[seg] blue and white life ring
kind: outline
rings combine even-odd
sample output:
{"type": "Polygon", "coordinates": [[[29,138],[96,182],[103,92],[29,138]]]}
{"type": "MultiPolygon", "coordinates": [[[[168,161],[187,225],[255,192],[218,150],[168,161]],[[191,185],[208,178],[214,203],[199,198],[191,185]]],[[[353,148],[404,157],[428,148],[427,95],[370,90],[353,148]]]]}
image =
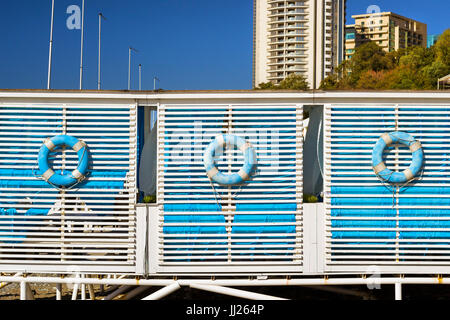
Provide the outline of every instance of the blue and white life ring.
{"type": "Polygon", "coordinates": [[[85,179],[89,163],[89,155],[86,143],[72,136],[66,135],[59,135],[46,139],[40,149],[38,156],[38,163],[40,171],[42,174],[42,178],[47,182],[58,187],[68,187],[80,182],[85,179]],[[73,171],[63,175],[55,173],[48,163],[48,157],[51,151],[52,151],[58,146],[62,146],[64,145],[70,147],[78,154],[78,166],[73,171]]]}
{"type": "Polygon", "coordinates": [[[251,144],[238,136],[225,134],[218,136],[210,143],[205,152],[204,157],[204,164],[208,178],[222,185],[236,185],[248,180],[256,163],[256,154],[254,149],[251,144]],[[214,162],[214,157],[220,149],[224,148],[227,145],[235,145],[244,155],[244,165],[237,173],[229,174],[224,174],[217,169],[214,162]]]}
{"type": "Polygon", "coordinates": [[[383,134],[377,142],[373,149],[372,156],[372,164],[375,174],[388,183],[396,184],[410,182],[420,171],[423,164],[423,158],[424,156],[422,147],[420,142],[416,140],[409,134],[397,131],[395,132],[387,133],[383,134]],[[388,169],[383,161],[383,153],[385,148],[395,143],[399,143],[408,147],[412,153],[412,162],[410,166],[402,172],[394,172],[388,169]]]}

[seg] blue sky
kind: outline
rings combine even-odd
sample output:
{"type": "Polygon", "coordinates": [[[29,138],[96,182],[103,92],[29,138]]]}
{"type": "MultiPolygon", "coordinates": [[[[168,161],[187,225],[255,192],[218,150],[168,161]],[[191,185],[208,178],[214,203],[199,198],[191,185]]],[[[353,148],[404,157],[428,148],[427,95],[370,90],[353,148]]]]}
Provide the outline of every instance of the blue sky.
{"type": "MultiPolygon", "coordinates": [[[[153,89],[153,79],[155,75],[161,80],[159,84],[163,89],[180,90],[190,90],[251,89],[252,68],[252,0],[85,0],[85,28],[83,89],[97,89],[98,12],[102,12],[109,19],[102,24],[102,89],[120,90],[127,88],[128,70],[128,48],[131,44],[140,51],[132,56],[132,89],[138,89],[138,64],[143,66],[142,89],[153,89]]],[[[25,88],[46,89],[47,77],[51,0],[3,0],[0,12],[0,88],[25,88]]],[[[70,5],[81,5],[81,0],[55,0],[52,89],[78,89],[79,83],[80,48],[80,31],[67,29],[66,21],[69,16],[66,11],[70,5]]],[[[352,23],[351,14],[365,13],[368,6],[376,4],[384,11],[390,11],[428,23],[429,34],[441,33],[450,26],[448,15],[450,11],[450,1],[428,0],[425,7],[420,0],[347,0],[347,22],[352,23]]]]}

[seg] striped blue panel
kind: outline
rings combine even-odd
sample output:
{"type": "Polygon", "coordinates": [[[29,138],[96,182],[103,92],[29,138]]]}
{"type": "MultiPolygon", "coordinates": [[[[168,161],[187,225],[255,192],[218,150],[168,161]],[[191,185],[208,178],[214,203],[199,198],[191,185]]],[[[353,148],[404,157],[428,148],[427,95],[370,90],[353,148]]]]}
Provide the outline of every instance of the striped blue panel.
{"type": "MultiPolygon", "coordinates": [[[[387,245],[382,249],[389,251],[395,239],[400,239],[400,256],[407,257],[408,245],[417,246],[422,250],[431,243],[438,244],[437,240],[446,240],[441,243],[450,243],[450,190],[449,185],[450,173],[448,128],[450,124],[450,108],[429,106],[417,107],[399,106],[396,126],[395,120],[395,107],[384,108],[365,106],[352,107],[348,106],[332,106],[331,111],[331,172],[329,201],[331,208],[329,212],[331,216],[331,238],[340,241],[332,242],[334,246],[345,244],[356,245],[368,244],[387,245]],[[383,133],[395,131],[406,132],[422,143],[425,161],[423,171],[417,180],[401,187],[397,198],[391,185],[382,183],[376,176],[372,169],[369,157],[373,147],[383,133]],[[408,244],[407,239],[415,240],[408,244]]],[[[398,170],[402,171],[410,165],[411,153],[407,148],[399,147],[400,160],[398,170]]],[[[395,151],[392,146],[385,151],[384,158],[388,168],[395,169],[394,164],[395,151]]],[[[334,250],[334,256],[340,254],[344,255],[344,251],[334,250]]],[[[366,256],[371,248],[364,248],[366,256]]],[[[351,249],[347,249],[347,254],[351,254],[351,249]]]]}
{"type": "MultiPolygon", "coordinates": [[[[0,148],[4,157],[0,158],[0,221],[7,221],[1,217],[12,216],[10,225],[1,224],[0,233],[15,232],[21,232],[16,227],[13,231],[12,227],[22,226],[19,222],[29,220],[19,217],[45,216],[55,204],[57,192],[55,188],[43,180],[37,178],[43,175],[38,166],[37,159],[40,146],[44,139],[62,134],[63,108],[48,108],[37,106],[31,110],[41,112],[34,112],[22,118],[2,117],[0,144],[0,148]],[[32,196],[28,199],[21,195],[24,188],[32,188],[32,196]],[[54,192],[55,197],[42,197],[42,194],[54,192]],[[4,197],[1,193],[10,194],[4,197]]],[[[118,196],[125,188],[124,183],[127,170],[117,169],[118,164],[107,164],[118,155],[127,154],[130,150],[128,137],[130,124],[129,119],[112,116],[106,121],[100,121],[95,117],[104,116],[104,109],[100,110],[94,107],[81,109],[66,107],[66,116],[77,117],[77,120],[67,120],[67,133],[88,143],[88,148],[101,149],[101,152],[94,151],[90,166],[101,162],[102,169],[95,170],[89,169],[87,179],[74,188],[77,192],[71,194],[83,200],[83,195],[89,193],[84,189],[117,189],[122,191],[114,191],[118,196]],[[117,128],[121,128],[122,135],[117,135],[117,128]]],[[[49,156],[49,164],[58,174],[63,172],[57,169],[56,158],[60,159],[61,148],[56,148],[49,156]]],[[[91,202],[90,206],[95,207],[96,215],[111,209],[101,209],[102,203],[91,202]]],[[[0,106],[1,112],[13,115],[17,113],[17,108],[10,108],[6,106],[0,106]]],[[[115,111],[129,114],[130,108],[116,108],[115,111]]],[[[0,236],[1,239],[13,237],[25,240],[26,236],[0,236]]],[[[104,200],[100,193],[98,198],[93,197],[85,198],[91,200],[104,200]]],[[[73,170],[76,166],[68,166],[66,170],[73,170]]]]}
{"type": "MultiPolygon", "coordinates": [[[[233,117],[239,117],[232,126],[232,133],[252,143],[262,163],[258,163],[256,174],[244,185],[232,186],[231,190],[236,204],[231,234],[236,236],[232,243],[238,247],[248,247],[241,255],[258,254],[249,248],[253,243],[269,245],[285,244],[285,250],[290,250],[294,242],[285,239],[295,239],[296,227],[296,216],[293,212],[297,211],[295,183],[296,172],[295,167],[296,147],[295,143],[296,125],[294,108],[282,109],[290,114],[289,119],[279,120],[268,112],[281,110],[261,107],[267,114],[258,114],[258,110],[252,112],[245,108],[233,107],[233,117]],[[270,142],[272,137],[281,141],[279,150],[271,152],[270,142]],[[280,159],[282,161],[276,173],[272,173],[271,166],[280,159]],[[264,145],[258,145],[258,136],[261,132],[266,135],[264,145]],[[270,183],[285,182],[285,186],[274,188],[270,183]],[[254,125],[257,117],[263,117],[261,125],[254,125]],[[274,122],[284,122],[281,126],[274,122]],[[266,195],[262,200],[261,195],[266,195]]],[[[226,246],[225,218],[222,212],[222,206],[216,202],[213,188],[208,180],[203,164],[204,151],[215,136],[225,133],[223,129],[228,115],[228,109],[210,109],[203,107],[193,107],[189,110],[173,108],[165,109],[165,135],[169,137],[180,136],[180,138],[165,138],[164,183],[164,211],[172,215],[164,215],[164,234],[179,235],[181,239],[200,240],[211,234],[211,241],[201,245],[226,246]],[[175,112],[184,112],[183,120],[170,120],[179,117],[175,112]],[[180,165],[174,163],[182,159],[188,161],[180,165]],[[207,115],[211,111],[219,111],[221,114],[207,115]],[[176,156],[172,153],[177,150],[181,153],[176,156]],[[177,215],[176,212],[193,213],[177,215]],[[179,141],[188,138],[184,144],[179,141]],[[221,224],[213,227],[207,224],[221,224]],[[176,226],[188,223],[188,226],[176,226]],[[209,214],[195,214],[196,212],[209,214]]],[[[226,197],[229,191],[214,183],[218,199],[226,197]]],[[[232,160],[232,172],[237,172],[243,163],[241,158],[232,160]]],[[[228,171],[228,166],[218,162],[218,169],[224,172],[228,171]]],[[[183,244],[194,249],[200,244],[194,241],[183,244]]],[[[226,249],[221,248],[224,252],[215,255],[226,257],[226,249]]]]}

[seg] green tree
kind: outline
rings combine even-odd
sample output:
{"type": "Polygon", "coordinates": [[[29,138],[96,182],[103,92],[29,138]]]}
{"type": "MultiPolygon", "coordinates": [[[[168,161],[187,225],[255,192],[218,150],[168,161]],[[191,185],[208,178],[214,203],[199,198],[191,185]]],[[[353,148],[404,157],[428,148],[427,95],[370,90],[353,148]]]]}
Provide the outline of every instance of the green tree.
{"type": "Polygon", "coordinates": [[[450,74],[450,29],[447,29],[440,37],[437,43],[432,48],[427,48],[416,46],[398,50],[387,53],[374,42],[369,42],[362,45],[356,49],[355,53],[351,59],[343,62],[332,75],[328,76],[321,84],[321,89],[375,89],[379,90],[390,89],[400,89],[421,90],[432,89],[436,88],[436,83],[438,79],[450,74]]]}
{"type": "Polygon", "coordinates": [[[390,60],[386,56],[386,52],[374,42],[367,42],[356,49],[355,53],[350,61],[350,65],[349,65],[351,72],[349,76],[349,82],[353,87],[356,86],[362,74],[370,70],[377,72],[383,70],[387,70],[391,65],[390,60]]]}
{"type": "Polygon", "coordinates": [[[291,74],[283,80],[281,81],[279,85],[279,89],[294,90],[302,90],[304,91],[309,90],[309,86],[307,81],[302,75],[296,74],[291,74]]]}
{"type": "MultiPolygon", "coordinates": [[[[447,29],[439,38],[439,39],[436,43],[431,49],[435,51],[436,59],[436,60],[440,61],[445,65],[450,68],[450,29],[447,29]]],[[[450,69],[449,72],[450,74],[450,69]]]]}
{"type": "Polygon", "coordinates": [[[271,90],[276,89],[276,86],[271,82],[267,82],[265,83],[261,83],[254,89],[259,90],[271,90]]]}
{"type": "Polygon", "coordinates": [[[257,90],[301,90],[306,91],[304,90],[309,90],[309,86],[307,80],[301,75],[295,74],[291,74],[284,79],[277,85],[271,82],[261,83],[254,89],[257,90]]]}

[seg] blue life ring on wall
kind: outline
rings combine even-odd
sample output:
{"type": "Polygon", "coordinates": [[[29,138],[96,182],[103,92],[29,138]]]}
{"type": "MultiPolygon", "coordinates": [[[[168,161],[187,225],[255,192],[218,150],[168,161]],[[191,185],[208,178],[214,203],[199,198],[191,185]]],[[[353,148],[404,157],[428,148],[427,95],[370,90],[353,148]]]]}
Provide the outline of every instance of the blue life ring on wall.
{"type": "Polygon", "coordinates": [[[405,183],[410,181],[418,174],[422,167],[423,163],[423,150],[420,142],[416,140],[410,135],[406,133],[397,131],[395,132],[387,133],[383,134],[377,142],[373,149],[372,156],[372,164],[375,174],[385,181],[392,184],[405,183]],[[386,166],[383,161],[383,153],[385,148],[395,143],[399,143],[408,147],[412,153],[412,162],[410,166],[402,172],[394,172],[386,168],[386,166]]]}
{"type": "Polygon", "coordinates": [[[68,187],[80,182],[85,179],[89,163],[89,155],[86,143],[74,137],[67,135],[59,135],[46,139],[40,149],[38,157],[38,163],[40,171],[44,180],[52,185],[60,187],[68,187]],[[62,146],[64,145],[70,147],[78,154],[78,166],[73,171],[63,175],[55,173],[48,163],[48,157],[51,151],[52,151],[58,146],[62,146]]]}
{"type": "Polygon", "coordinates": [[[205,152],[204,159],[204,164],[208,178],[222,185],[234,185],[239,184],[249,179],[254,166],[256,163],[256,154],[254,149],[251,144],[238,136],[225,134],[217,137],[210,143],[205,152]],[[238,173],[228,174],[224,174],[217,169],[214,162],[214,156],[218,151],[228,145],[234,145],[244,153],[244,164],[238,173]]]}

